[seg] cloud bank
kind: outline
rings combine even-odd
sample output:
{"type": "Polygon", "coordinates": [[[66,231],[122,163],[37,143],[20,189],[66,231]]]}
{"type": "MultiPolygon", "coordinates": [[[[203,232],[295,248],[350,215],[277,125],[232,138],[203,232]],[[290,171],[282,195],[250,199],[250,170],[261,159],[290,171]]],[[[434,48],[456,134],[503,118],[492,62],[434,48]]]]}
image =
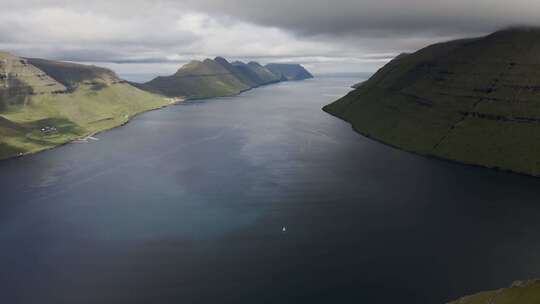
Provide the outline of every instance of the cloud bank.
{"type": "Polygon", "coordinates": [[[288,1],[248,0],[188,0],[178,1],[168,0],[146,1],[142,0],[92,1],[66,0],[26,1],[0,0],[0,48],[25,56],[77,61],[102,61],[122,63],[181,62],[194,58],[220,55],[233,58],[258,59],[262,61],[297,61],[323,71],[336,67],[349,72],[355,69],[374,70],[399,52],[412,51],[432,42],[461,37],[482,35],[501,28],[514,25],[540,25],[537,14],[540,10],[540,1],[515,0],[510,3],[502,0],[450,1],[426,0],[292,0],[288,1]]]}

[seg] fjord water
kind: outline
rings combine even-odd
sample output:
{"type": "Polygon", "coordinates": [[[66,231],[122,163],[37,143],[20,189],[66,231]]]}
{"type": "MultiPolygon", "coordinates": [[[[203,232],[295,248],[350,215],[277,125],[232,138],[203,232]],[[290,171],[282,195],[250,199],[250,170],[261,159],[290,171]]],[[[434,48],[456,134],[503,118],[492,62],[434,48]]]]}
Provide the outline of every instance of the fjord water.
{"type": "Polygon", "coordinates": [[[252,90],[236,97],[190,102],[141,115],[126,126],[98,135],[100,140],[82,144],[71,144],[34,156],[0,162],[0,299],[2,303],[440,303],[473,292],[506,286],[513,280],[540,277],[540,179],[531,178],[420,157],[382,145],[354,133],[348,124],[321,111],[321,107],[346,93],[359,78],[323,77],[309,81],[282,83],[252,90]]]}

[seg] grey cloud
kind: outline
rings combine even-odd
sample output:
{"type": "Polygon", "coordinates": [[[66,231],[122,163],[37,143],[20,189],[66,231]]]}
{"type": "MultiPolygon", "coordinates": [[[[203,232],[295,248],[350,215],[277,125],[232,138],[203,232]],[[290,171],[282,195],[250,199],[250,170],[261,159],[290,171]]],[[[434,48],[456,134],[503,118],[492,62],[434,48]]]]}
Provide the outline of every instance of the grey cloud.
{"type": "Polygon", "coordinates": [[[217,14],[223,14],[265,25],[289,29],[301,35],[339,35],[351,34],[370,37],[419,34],[438,35],[455,35],[486,32],[513,25],[540,25],[538,17],[540,10],[540,2],[529,0],[515,0],[510,3],[506,0],[455,0],[451,1],[431,0],[307,0],[281,1],[253,0],[186,0],[185,4],[197,9],[217,14]]]}
{"type": "Polygon", "coordinates": [[[244,59],[249,58],[265,61],[298,61],[317,67],[345,66],[346,61],[352,65],[375,69],[396,54],[405,51],[412,51],[436,41],[484,34],[511,25],[539,25],[540,1],[528,0],[487,0],[290,0],[114,0],[24,0],[0,0],[0,48],[27,56],[79,61],[105,61],[119,63],[179,63],[195,57],[220,55],[244,59]]]}

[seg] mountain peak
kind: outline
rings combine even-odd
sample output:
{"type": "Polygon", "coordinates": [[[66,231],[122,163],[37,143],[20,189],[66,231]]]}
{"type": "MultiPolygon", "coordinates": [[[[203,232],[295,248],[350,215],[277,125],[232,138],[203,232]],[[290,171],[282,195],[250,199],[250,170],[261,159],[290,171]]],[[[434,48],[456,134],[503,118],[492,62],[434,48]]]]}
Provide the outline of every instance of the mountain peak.
{"type": "Polygon", "coordinates": [[[46,94],[66,91],[66,87],[57,80],[59,79],[54,79],[40,68],[33,64],[29,63],[27,59],[13,55],[7,52],[0,52],[0,108],[4,108],[6,104],[18,104],[25,99],[30,94],[46,94]]]}
{"type": "Polygon", "coordinates": [[[83,83],[94,83],[99,82],[105,84],[110,84],[118,82],[122,80],[111,70],[106,68],[98,67],[94,65],[86,65],[68,62],[55,61],[43,59],[31,58],[25,58],[27,62],[37,67],[53,78],[67,87],[72,89],[83,83]]]}
{"type": "Polygon", "coordinates": [[[506,40],[510,39],[515,41],[522,40],[522,43],[527,43],[526,39],[540,39],[540,27],[526,26],[518,26],[514,27],[510,27],[493,33],[484,38],[491,39],[499,39],[506,40]]]}
{"type": "Polygon", "coordinates": [[[215,61],[219,63],[227,63],[227,64],[229,63],[224,57],[218,56],[214,58],[214,62],[215,61]]]}

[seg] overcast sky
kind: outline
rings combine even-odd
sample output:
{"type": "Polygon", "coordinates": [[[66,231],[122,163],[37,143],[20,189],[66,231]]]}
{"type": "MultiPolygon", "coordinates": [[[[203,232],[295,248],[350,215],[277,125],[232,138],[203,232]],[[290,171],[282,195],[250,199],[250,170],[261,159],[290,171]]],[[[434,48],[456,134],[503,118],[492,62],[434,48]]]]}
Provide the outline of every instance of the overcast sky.
{"type": "Polygon", "coordinates": [[[336,72],[373,71],[399,52],[410,52],[437,41],[485,34],[511,25],[540,25],[540,1],[534,0],[292,0],[285,1],[275,0],[155,0],[151,1],[137,0],[49,0],[0,0],[0,48],[22,56],[89,62],[117,62],[111,65],[121,69],[122,66],[139,67],[141,72],[151,68],[151,62],[171,69],[193,58],[213,57],[219,55],[234,59],[257,59],[263,63],[282,61],[300,62],[317,72],[336,72]]]}

